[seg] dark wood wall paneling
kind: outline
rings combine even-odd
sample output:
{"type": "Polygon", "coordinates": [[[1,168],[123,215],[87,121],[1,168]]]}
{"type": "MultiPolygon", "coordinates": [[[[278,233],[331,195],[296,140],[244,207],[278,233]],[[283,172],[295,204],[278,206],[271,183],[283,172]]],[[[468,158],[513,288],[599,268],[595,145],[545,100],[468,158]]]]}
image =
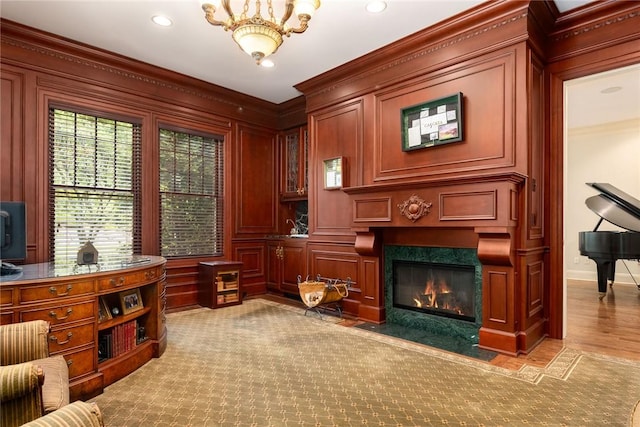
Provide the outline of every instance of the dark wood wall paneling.
{"type": "MultiPolygon", "coordinates": [[[[244,262],[246,287],[252,293],[263,292],[265,272],[262,233],[268,234],[278,216],[268,202],[272,195],[254,196],[250,190],[254,166],[261,171],[278,166],[273,145],[276,130],[269,127],[277,115],[280,130],[304,124],[300,106],[306,104],[310,142],[310,164],[308,272],[333,277],[349,277],[355,282],[344,309],[366,320],[381,322],[385,320],[381,249],[383,244],[434,245],[477,248],[483,265],[483,346],[514,354],[530,351],[545,335],[562,338],[562,134],[562,81],[640,62],[638,49],[640,6],[634,2],[600,2],[561,16],[551,2],[486,2],[466,13],[297,85],[304,96],[277,107],[219,88],[153,69],[113,55],[18,28],[6,33],[3,20],[2,90],[11,89],[11,101],[2,95],[2,152],[24,165],[43,164],[42,156],[25,147],[24,141],[44,138],[36,125],[23,126],[23,117],[36,117],[38,78],[58,75],[76,85],[88,82],[86,94],[102,94],[110,89],[127,100],[144,94],[145,103],[199,116],[215,110],[215,119],[228,124],[234,142],[232,186],[227,210],[241,209],[239,222],[232,222],[233,257],[244,262]],[[400,109],[459,91],[464,93],[465,141],[409,153],[400,151],[400,109]],[[419,221],[428,225],[414,228],[397,212],[397,204],[415,192],[435,201],[433,211],[419,221]],[[349,170],[344,190],[323,189],[322,160],[343,155],[349,170]],[[256,147],[267,159],[242,155],[247,147],[256,147]],[[250,212],[269,209],[260,219],[253,218],[250,212]],[[50,41],[65,55],[51,54],[50,41]],[[239,176],[240,168],[249,173],[246,183],[239,176]]],[[[26,193],[39,200],[29,210],[43,206],[42,181],[27,177],[27,167],[16,166],[10,177],[10,191],[3,183],[1,197],[19,199],[26,193]]],[[[174,305],[190,305],[196,264],[190,261],[176,264],[174,305]]],[[[44,256],[46,220],[31,222],[37,237],[30,236],[30,259],[44,256]]]]}
{"type": "Polygon", "coordinates": [[[546,79],[550,70],[567,77],[574,66],[582,67],[576,75],[638,62],[638,5],[630,2],[602,2],[561,16],[552,2],[487,2],[454,19],[427,29],[296,86],[306,96],[311,140],[310,216],[311,220],[310,269],[331,276],[357,271],[357,286],[346,303],[346,310],[370,321],[384,321],[380,247],[384,244],[430,245],[477,247],[483,266],[483,322],[481,346],[513,354],[528,352],[547,335],[562,338],[562,242],[561,197],[556,196],[562,186],[561,115],[561,84],[546,79]],[[458,92],[464,95],[465,141],[412,152],[401,151],[400,109],[458,92]],[[343,155],[349,167],[349,181],[341,192],[322,188],[322,160],[343,155]],[[434,203],[431,212],[415,224],[398,214],[397,204],[414,194],[434,203]],[[358,268],[344,268],[354,262],[358,268]]]}
{"type": "MultiPolygon", "coordinates": [[[[231,258],[239,254],[231,248],[235,230],[246,238],[256,231],[262,238],[265,231],[273,229],[277,187],[275,183],[276,122],[286,126],[301,124],[305,119],[303,97],[277,105],[175,73],[153,67],[128,58],[58,37],[2,19],[1,50],[2,113],[0,151],[1,174],[0,199],[5,200],[25,200],[28,212],[28,263],[48,261],[47,170],[47,110],[50,105],[65,106],[132,119],[143,123],[143,251],[148,254],[159,254],[159,209],[158,190],[157,126],[165,125],[224,136],[226,144],[225,205],[225,258],[231,258]]],[[[170,259],[167,264],[167,304],[169,309],[190,307],[197,303],[198,263],[211,258],[170,259]]],[[[250,278],[263,268],[257,257],[261,249],[256,243],[249,254],[242,253],[250,278]]]]}

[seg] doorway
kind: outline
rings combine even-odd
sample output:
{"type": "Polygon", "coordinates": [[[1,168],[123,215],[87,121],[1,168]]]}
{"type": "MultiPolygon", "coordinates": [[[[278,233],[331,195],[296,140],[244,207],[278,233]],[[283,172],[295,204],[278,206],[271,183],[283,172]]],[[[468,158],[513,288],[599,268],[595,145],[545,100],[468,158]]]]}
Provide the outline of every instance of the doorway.
{"type": "MultiPolygon", "coordinates": [[[[615,285],[602,300],[598,299],[595,262],[579,253],[578,236],[581,231],[592,231],[601,218],[585,205],[585,199],[600,192],[585,184],[589,182],[609,183],[640,200],[640,127],[640,64],[628,66],[564,82],[564,110],[563,133],[564,146],[563,199],[563,217],[572,219],[564,222],[563,273],[563,327],[565,342],[570,345],[594,351],[607,352],[607,347],[615,347],[628,327],[638,330],[640,322],[634,314],[640,307],[640,293],[634,284],[640,280],[640,263],[634,260],[616,261],[615,285]]],[[[627,231],[604,220],[597,230],[627,231]]]]}

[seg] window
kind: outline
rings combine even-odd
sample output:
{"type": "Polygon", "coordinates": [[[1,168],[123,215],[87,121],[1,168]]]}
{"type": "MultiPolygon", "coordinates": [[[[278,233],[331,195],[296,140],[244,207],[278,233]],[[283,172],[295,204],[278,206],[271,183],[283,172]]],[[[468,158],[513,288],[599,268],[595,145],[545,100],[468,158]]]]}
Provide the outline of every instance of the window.
{"type": "Polygon", "coordinates": [[[223,255],[223,137],[197,135],[169,129],[160,129],[160,175],[161,231],[160,252],[163,257],[178,257],[212,255],[223,255]]]}
{"type": "Polygon", "coordinates": [[[137,124],[60,109],[51,108],[49,112],[50,234],[50,260],[60,263],[76,261],[78,250],[89,241],[99,253],[99,261],[106,262],[141,252],[140,228],[140,162],[141,126],[137,124]]]}

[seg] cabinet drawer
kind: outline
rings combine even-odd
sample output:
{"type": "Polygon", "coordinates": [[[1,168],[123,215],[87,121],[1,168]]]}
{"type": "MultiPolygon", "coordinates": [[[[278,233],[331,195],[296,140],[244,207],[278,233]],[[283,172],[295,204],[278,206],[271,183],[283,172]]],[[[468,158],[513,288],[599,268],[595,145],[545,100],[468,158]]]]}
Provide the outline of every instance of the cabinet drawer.
{"type": "Polygon", "coordinates": [[[69,377],[70,379],[90,373],[94,371],[94,360],[97,361],[97,356],[94,355],[94,347],[93,347],[73,352],[63,353],[69,369],[69,377]]]}
{"type": "Polygon", "coordinates": [[[94,338],[94,323],[70,327],[64,327],[60,329],[52,330],[49,334],[49,348],[50,354],[58,353],[72,348],[77,347],[93,342],[94,338]]]}
{"type": "Polygon", "coordinates": [[[141,283],[149,281],[161,277],[163,271],[161,267],[157,268],[153,268],[128,274],[114,275],[98,280],[98,292],[116,290],[120,288],[124,288],[131,285],[138,285],[141,283]]]}
{"type": "Polygon", "coordinates": [[[20,312],[20,322],[40,319],[48,321],[53,326],[70,322],[93,318],[95,317],[94,303],[92,299],[91,301],[80,302],[63,304],[46,308],[42,308],[30,310],[24,310],[20,312]]]}
{"type": "Polygon", "coordinates": [[[45,285],[24,287],[20,288],[20,301],[23,303],[46,300],[65,297],[78,296],[94,293],[94,285],[93,281],[85,281],[83,282],[78,282],[49,284],[45,285]]]}
{"type": "Polygon", "coordinates": [[[13,302],[13,294],[14,290],[13,288],[10,288],[6,289],[0,289],[0,306],[11,306],[13,302]]]}

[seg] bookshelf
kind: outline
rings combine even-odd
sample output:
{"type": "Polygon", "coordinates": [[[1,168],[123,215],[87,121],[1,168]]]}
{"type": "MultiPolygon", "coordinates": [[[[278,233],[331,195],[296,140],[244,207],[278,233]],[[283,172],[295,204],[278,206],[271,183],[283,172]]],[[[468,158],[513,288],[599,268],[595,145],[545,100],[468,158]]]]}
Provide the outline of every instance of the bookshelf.
{"type": "Polygon", "coordinates": [[[208,307],[213,309],[242,303],[241,278],[242,263],[233,261],[216,261],[212,262],[201,262],[199,265],[199,278],[198,301],[201,306],[208,307]]]}

